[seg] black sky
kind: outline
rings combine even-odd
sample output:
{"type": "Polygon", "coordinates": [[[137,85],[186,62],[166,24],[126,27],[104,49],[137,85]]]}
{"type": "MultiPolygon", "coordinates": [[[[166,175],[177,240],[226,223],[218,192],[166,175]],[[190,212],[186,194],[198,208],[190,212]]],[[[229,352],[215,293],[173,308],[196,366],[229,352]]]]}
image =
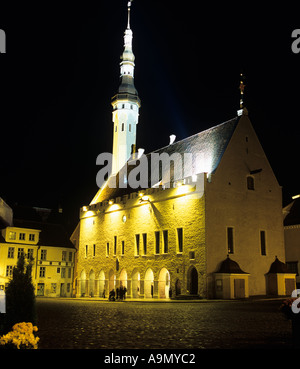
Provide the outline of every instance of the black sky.
{"type": "MultiPolygon", "coordinates": [[[[10,204],[16,202],[27,205],[46,207],[62,206],[73,220],[77,219],[79,207],[90,202],[97,189],[95,180],[97,171],[96,158],[99,153],[112,150],[112,120],[110,100],[118,88],[120,56],[123,50],[123,36],[127,21],[127,0],[110,0],[105,2],[40,2],[0,4],[0,28],[7,33],[7,54],[0,54],[0,94],[1,120],[0,196],[10,204]]],[[[250,118],[283,191],[283,204],[289,203],[291,196],[300,193],[299,170],[300,119],[299,110],[300,54],[291,52],[292,30],[300,28],[299,6],[274,3],[269,7],[261,7],[249,2],[240,2],[238,7],[213,2],[209,5],[194,1],[157,1],[135,0],[132,7],[131,27],[134,35],[133,47],[136,58],[135,84],[142,102],[137,133],[137,147],[143,147],[148,152],[168,144],[170,133],[181,139],[234,117],[239,106],[239,74],[242,69],[246,77],[245,102],[250,118]]]]}

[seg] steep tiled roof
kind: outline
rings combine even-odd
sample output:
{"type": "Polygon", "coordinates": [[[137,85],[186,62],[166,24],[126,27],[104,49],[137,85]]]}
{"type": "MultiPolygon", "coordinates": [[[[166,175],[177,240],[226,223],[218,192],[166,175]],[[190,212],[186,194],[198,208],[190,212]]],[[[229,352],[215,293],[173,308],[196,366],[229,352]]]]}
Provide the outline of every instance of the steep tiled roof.
{"type": "MultiPolygon", "coordinates": [[[[140,189],[153,187],[156,183],[153,180],[153,168],[157,169],[157,181],[166,184],[197,174],[205,172],[211,174],[216,171],[228,144],[237,125],[239,118],[235,118],[177,142],[152,152],[140,158],[146,158],[148,163],[148,182],[135,190],[129,187],[125,188],[120,188],[119,183],[119,177],[124,185],[124,171],[126,171],[126,166],[115,176],[109,178],[105,185],[98,192],[92,203],[100,202],[121,196],[140,189]],[[159,165],[154,165],[155,157],[164,153],[168,154],[172,158],[171,167],[167,161],[159,165]],[[181,175],[178,176],[178,172],[174,168],[181,168],[181,175]],[[113,188],[116,181],[117,188],[113,188]],[[172,163],[174,159],[174,166],[172,163]]],[[[133,162],[129,159],[126,180],[127,180],[133,170],[139,165],[139,161],[133,162]]]]}

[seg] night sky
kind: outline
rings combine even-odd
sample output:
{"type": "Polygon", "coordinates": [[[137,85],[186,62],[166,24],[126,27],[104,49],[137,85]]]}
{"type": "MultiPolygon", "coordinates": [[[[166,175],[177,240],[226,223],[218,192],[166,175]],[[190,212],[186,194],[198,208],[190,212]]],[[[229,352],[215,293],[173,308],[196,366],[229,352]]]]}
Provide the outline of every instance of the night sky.
{"type": "MultiPolygon", "coordinates": [[[[119,65],[123,47],[123,36],[127,22],[127,0],[110,0],[95,2],[29,2],[0,2],[0,28],[6,32],[7,54],[0,54],[0,119],[1,125],[0,196],[11,205],[15,203],[26,205],[55,208],[61,205],[71,221],[77,222],[80,206],[88,204],[96,193],[97,154],[112,151],[112,110],[110,102],[119,85],[119,65]]],[[[300,98],[300,55],[292,52],[292,30],[300,28],[299,11],[295,6],[276,2],[270,7],[255,5],[251,2],[240,2],[238,6],[212,2],[208,5],[194,1],[157,1],[135,0],[132,5],[131,27],[133,31],[133,49],[135,56],[135,84],[142,103],[137,131],[137,146],[148,152],[168,144],[170,133],[181,139],[233,118],[239,108],[239,75],[241,71],[246,75],[245,102],[250,118],[280,185],[283,186],[283,204],[290,202],[291,196],[300,193],[299,166],[300,122],[299,114],[300,98]]]]}

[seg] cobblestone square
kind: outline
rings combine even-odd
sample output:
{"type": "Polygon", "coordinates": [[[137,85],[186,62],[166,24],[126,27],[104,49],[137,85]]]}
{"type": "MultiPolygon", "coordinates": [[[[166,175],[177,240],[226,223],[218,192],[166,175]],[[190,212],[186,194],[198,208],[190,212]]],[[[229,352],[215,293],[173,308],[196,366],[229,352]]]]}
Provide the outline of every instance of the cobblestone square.
{"type": "Polygon", "coordinates": [[[291,323],[284,318],[279,311],[281,300],[212,301],[190,302],[183,301],[177,302],[159,302],[137,301],[115,302],[81,299],[60,299],[38,298],[37,303],[39,336],[40,340],[39,348],[56,349],[205,349],[292,348],[291,323]]]}

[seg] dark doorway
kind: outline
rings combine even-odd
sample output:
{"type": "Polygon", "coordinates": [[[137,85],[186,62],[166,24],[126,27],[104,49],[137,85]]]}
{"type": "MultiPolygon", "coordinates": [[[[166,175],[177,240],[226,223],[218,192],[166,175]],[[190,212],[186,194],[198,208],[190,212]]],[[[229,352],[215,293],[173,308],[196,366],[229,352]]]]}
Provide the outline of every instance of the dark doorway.
{"type": "Polygon", "coordinates": [[[175,285],[175,295],[177,296],[181,294],[181,283],[179,279],[177,279],[175,285]]]}
{"type": "Polygon", "coordinates": [[[189,289],[191,295],[197,295],[198,293],[198,273],[195,267],[190,268],[189,289]]]}

